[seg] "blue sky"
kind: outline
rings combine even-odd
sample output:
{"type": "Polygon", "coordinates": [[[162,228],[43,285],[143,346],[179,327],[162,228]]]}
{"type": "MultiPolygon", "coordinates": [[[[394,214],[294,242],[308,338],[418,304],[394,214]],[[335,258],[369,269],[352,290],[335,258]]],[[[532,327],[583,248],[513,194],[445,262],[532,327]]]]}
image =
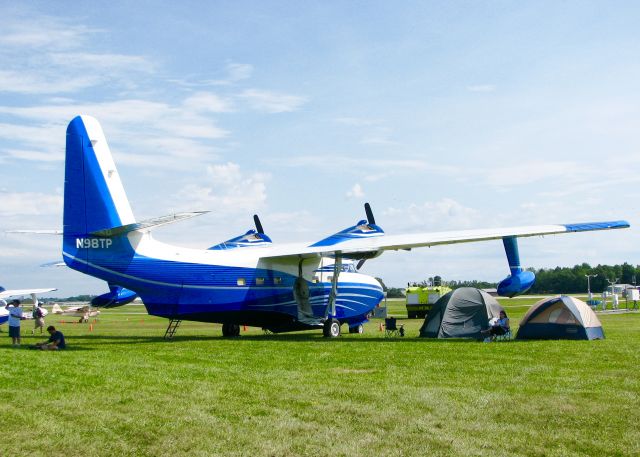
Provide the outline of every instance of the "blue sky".
{"type": "MultiPolygon", "coordinates": [[[[364,218],[363,202],[371,202],[378,224],[391,233],[620,219],[637,224],[640,171],[640,31],[640,6],[635,2],[437,2],[179,2],[27,2],[0,2],[0,190],[0,220],[4,230],[61,228],[65,127],[79,113],[95,116],[103,126],[136,217],[142,219],[184,210],[211,210],[210,214],[155,232],[156,239],[194,247],[207,247],[252,228],[252,214],[259,213],[268,234],[275,242],[316,241],[364,218]]],[[[508,272],[500,241],[387,254],[366,264],[365,271],[393,286],[439,274],[446,279],[501,280],[508,272]]],[[[56,286],[62,295],[107,291],[103,283],[64,268],[40,268],[39,264],[60,259],[60,239],[53,236],[24,236],[0,234],[0,284],[10,288],[56,286]]],[[[539,268],[560,265],[639,262],[637,229],[520,241],[523,265],[539,268]]]]}

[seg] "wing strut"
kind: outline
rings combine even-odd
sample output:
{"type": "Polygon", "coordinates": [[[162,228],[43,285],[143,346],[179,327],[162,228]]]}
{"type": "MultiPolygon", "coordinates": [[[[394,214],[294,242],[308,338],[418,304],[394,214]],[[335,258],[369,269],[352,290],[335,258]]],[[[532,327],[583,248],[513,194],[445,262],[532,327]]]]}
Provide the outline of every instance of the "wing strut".
{"type": "Polygon", "coordinates": [[[332,318],[336,318],[336,306],[337,288],[338,278],[340,273],[342,269],[342,257],[336,252],[331,285],[331,289],[330,293],[329,298],[325,312],[325,319],[332,318]]]}

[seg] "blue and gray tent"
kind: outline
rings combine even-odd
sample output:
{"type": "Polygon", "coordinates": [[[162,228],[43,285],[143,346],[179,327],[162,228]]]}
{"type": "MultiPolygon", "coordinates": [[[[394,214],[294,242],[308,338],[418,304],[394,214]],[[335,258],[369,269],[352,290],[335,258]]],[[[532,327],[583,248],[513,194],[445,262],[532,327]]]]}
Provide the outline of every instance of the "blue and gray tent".
{"type": "Polygon", "coordinates": [[[533,305],[525,315],[521,321],[516,339],[604,339],[604,333],[600,321],[590,307],[582,301],[573,297],[563,295],[544,299],[533,305]]]}

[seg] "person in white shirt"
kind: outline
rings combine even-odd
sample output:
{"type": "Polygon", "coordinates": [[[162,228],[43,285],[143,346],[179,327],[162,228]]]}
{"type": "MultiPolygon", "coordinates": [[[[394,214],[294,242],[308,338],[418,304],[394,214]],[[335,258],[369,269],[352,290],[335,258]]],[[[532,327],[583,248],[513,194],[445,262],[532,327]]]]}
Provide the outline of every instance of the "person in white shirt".
{"type": "Polygon", "coordinates": [[[23,311],[20,304],[20,300],[13,300],[8,307],[9,315],[8,323],[9,327],[9,335],[12,339],[12,343],[14,347],[19,347],[21,342],[20,329],[20,321],[24,319],[23,315],[23,311]]]}

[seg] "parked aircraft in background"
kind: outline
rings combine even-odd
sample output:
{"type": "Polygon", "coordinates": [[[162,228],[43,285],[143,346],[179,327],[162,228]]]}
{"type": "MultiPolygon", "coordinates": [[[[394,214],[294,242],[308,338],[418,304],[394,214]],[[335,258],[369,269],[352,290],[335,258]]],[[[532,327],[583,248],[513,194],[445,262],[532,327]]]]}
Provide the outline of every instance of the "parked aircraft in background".
{"type": "Polygon", "coordinates": [[[75,306],[70,306],[63,308],[58,304],[53,304],[51,311],[53,314],[73,316],[82,318],[82,321],[87,321],[89,317],[94,317],[99,315],[101,311],[94,309],[89,305],[75,306]]]}
{"type": "MultiPolygon", "coordinates": [[[[29,289],[7,290],[0,286],[0,299],[2,300],[9,301],[6,299],[13,298],[17,298],[29,295],[31,296],[33,303],[34,308],[38,302],[37,298],[37,294],[40,294],[48,292],[58,290],[55,288],[29,289]]],[[[5,306],[0,306],[0,325],[8,321],[9,313],[5,306]]],[[[29,313],[24,313],[27,318],[29,315],[29,313]]]]}
{"type": "Polygon", "coordinates": [[[446,244],[502,239],[512,273],[498,285],[498,293],[511,296],[523,293],[535,282],[534,273],[521,269],[517,245],[518,237],[625,228],[630,227],[626,221],[549,225],[398,235],[388,235],[376,224],[369,204],[364,205],[367,219],[314,243],[300,244],[275,244],[265,233],[258,217],[254,215],[255,229],[203,250],[176,247],[154,240],[150,231],[155,227],[202,214],[184,213],[138,222],[134,217],[101,127],[95,118],[78,115],[67,127],[64,202],[63,259],[68,266],[83,273],[105,280],[111,288],[111,306],[117,305],[120,292],[128,298],[140,296],[149,314],[172,319],[167,332],[182,320],[222,323],[223,336],[238,336],[240,325],[258,326],[276,332],[322,328],[325,336],[334,337],[340,334],[342,324],[347,324],[350,332],[360,332],[370,313],[383,297],[382,287],[376,279],[358,272],[365,261],[377,257],[387,250],[402,250],[446,244]]]}

